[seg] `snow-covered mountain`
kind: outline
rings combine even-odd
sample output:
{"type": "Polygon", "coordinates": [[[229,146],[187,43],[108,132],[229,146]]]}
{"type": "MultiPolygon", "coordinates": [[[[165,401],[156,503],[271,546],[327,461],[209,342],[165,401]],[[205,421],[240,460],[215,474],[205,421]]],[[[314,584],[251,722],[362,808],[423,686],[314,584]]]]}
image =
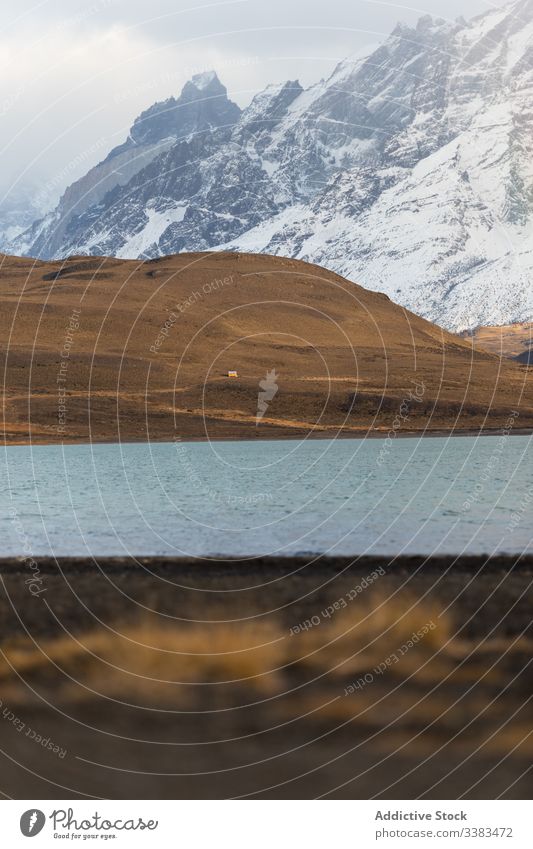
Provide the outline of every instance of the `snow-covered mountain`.
{"type": "Polygon", "coordinates": [[[42,197],[40,192],[35,184],[25,183],[0,190],[0,247],[10,243],[30,227],[35,219],[42,216],[50,206],[46,197],[42,197]]]}
{"type": "Polygon", "coordinates": [[[297,81],[266,88],[241,113],[213,72],[193,78],[178,98],[154,105],[135,121],[127,141],[66,191],[56,210],[35,224],[12,245],[12,251],[47,258],[78,254],[109,254],[122,257],[152,257],[171,252],[225,248],[288,255],[319,263],[367,286],[382,291],[419,314],[454,329],[532,319],[533,306],[533,0],[519,0],[469,21],[446,22],[423,16],[415,28],[398,25],[384,44],[366,57],[342,62],[329,78],[304,91],[297,81]]]}

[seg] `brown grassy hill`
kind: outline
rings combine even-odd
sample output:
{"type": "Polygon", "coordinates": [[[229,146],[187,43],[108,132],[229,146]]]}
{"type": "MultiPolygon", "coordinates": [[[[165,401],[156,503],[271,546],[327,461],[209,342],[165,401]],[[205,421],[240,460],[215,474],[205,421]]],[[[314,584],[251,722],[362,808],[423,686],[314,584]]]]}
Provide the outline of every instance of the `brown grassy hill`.
{"type": "Polygon", "coordinates": [[[392,303],[386,296],[369,291],[317,266],[277,257],[223,253],[181,254],[147,262],[80,257],[49,263],[5,256],[0,263],[0,330],[2,343],[4,433],[7,441],[106,440],[299,436],[303,434],[329,435],[395,431],[502,428],[513,409],[521,410],[515,428],[533,426],[533,383],[528,370],[483,351],[392,303]],[[256,419],[260,381],[274,368],[279,388],[258,425],[256,419]],[[238,371],[238,378],[227,377],[229,369],[238,371]]]}
{"type": "Polygon", "coordinates": [[[509,325],[493,326],[482,326],[477,328],[472,332],[464,335],[472,340],[473,345],[478,349],[482,349],[501,356],[516,358],[527,352],[533,345],[533,322],[522,322],[509,325]]]}

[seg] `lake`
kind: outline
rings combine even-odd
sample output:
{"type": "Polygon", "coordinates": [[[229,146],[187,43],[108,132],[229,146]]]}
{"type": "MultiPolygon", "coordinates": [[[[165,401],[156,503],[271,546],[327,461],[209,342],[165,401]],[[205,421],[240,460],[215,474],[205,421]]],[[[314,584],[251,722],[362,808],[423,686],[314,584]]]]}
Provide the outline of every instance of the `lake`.
{"type": "Polygon", "coordinates": [[[1,556],[26,554],[85,555],[244,555],[330,552],[339,554],[384,553],[480,553],[532,551],[533,528],[533,450],[530,436],[502,436],[235,442],[71,445],[6,447],[2,456],[2,485],[0,508],[3,546],[1,556]]]}

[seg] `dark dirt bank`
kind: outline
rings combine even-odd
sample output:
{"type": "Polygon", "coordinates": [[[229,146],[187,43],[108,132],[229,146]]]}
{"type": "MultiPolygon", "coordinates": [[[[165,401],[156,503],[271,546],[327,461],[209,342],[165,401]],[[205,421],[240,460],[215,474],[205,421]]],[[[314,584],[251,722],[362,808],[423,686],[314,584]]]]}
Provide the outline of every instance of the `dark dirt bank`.
{"type": "Polygon", "coordinates": [[[150,557],[128,558],[111,557],[87,558],[36,558],[37,568],[29,569],[28,562],[10,558],[0,559],[3,589],[0,601],[4,636],[22,632],[25,625],[32,634],[54,636],[64,628],[76,631],[94,626],[95,620],[132,619],[149,609],[186,621],[276,616],[289,625],[315,613],[316,609],[377,569],[385,570],[379,581],[380,590],[389,593],[408,592],[420,597],[438,598],[445,606],[452,605],[459,626],[468,634],[484,634],[495,628],[498,634],[519,634],[530,624],[532,609],[529,588],[533,578],[533,555],[461,556],[441,556],[357,557],[258,557],[247,559],[219,559],[150,557]],[[33,599],[27,585],[39,570],[40,579],[34,587],[37,594],[33,599]]]}

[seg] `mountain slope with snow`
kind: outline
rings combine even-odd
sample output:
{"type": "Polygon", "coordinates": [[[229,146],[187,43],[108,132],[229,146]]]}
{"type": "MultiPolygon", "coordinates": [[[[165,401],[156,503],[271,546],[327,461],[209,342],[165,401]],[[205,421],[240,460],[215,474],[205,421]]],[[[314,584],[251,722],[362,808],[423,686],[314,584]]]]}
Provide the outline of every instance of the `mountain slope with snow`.
{"type": "Polygon", "coordinates": [[[57,209],[26,232],[11,250],[46,258],[80,254],[103,254],[124,257],[153,257],[178,251],[226,248],[291,256],[318,263],[376,290],[380,290],[419,314],[454,329],[532,319],[533,306],[533,0],[517,0],[469,21],[447,22],[424,16],[415,28],[398,25],[386,42],[366,57],[340,63],[329,79],[303,90],[297,80],[266,88],[241,112],[230,100],[215,74],[202,75],[186,85],[180,97],[152,107],[136,120],[127,141],[65,193],[57,209]]]}

